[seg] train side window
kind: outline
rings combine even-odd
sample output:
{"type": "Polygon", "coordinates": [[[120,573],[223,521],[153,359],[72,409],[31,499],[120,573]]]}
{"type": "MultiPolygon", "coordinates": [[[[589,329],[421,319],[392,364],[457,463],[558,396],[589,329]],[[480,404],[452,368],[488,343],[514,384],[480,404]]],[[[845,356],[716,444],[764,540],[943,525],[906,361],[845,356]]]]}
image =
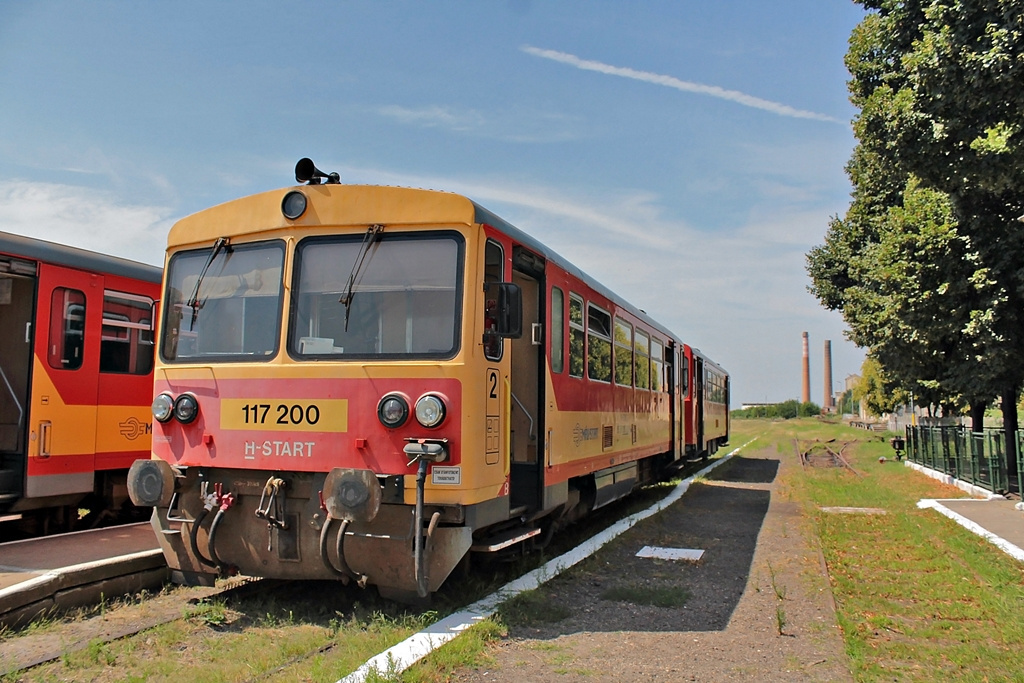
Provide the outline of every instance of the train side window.
{"type": "Polygon", "coordinates": [[[640,389],[649,389],[651,385],[650,380],[650,363],[649,356],[650,338],[648,334],[638,329],[635,336],[634,343],[634,370],[636,387],[640,389]]]}
{"type": "Polygon", "coordinates": [[[569,325],[570,342],[569,375],[582,379],[584,367],[584,348],[583,299],[577,295],[570,293],[570,316],[569,325]]]}
{"type": "Polygon", "coordinates": [[[588,364],[588,378],[603,382],[611,382],[611,343],[611,315],[607,312],[590,303],[588,309],[588,352],[587,356],[588,364]]]}
{"type": "Polygon", "coordinates": [[[100,371],[106,373],[145,375],[152,371],[154,358],[154,348],[152,336],[150,317],[153,301],[148,297],[122,292],[108,290],[104,291],[104,302],[100,352],[100,371]]]}
{"type": "Polygon", "coordinates": [[[680,355],[681,363],[681,392],[683,396],[689,396],[689,367],[685,356],[680,355]]]}
{"type": "Polygon", "coordinates": [[[66,288],[55,288],[51,298],[48,361],[50,366],[57,369],[75,370],[80,368],[83,362],[86,301],[84,293],[78,290],[66,288]]]}
{"type": "Polygon", "coordinates": [[[503,353],[503,338],[494,332],[496,330],[498,310],[497,287],[490,286],[503,281],[504,258],[502,246],[493,240],[488,240],[485,249],[484,278],[485,291],[484,302],[484,327],[485,333],[483,338],[484,354],[487,359],[494,360],[501,360],[503,353]]]}
{"type": "Polygon", "coordinates": [[[616,385],[631,387],[633,383],[633,359],[632,355],[633,337],[633,329],[631,325],[617,316],[615,322],[615,343],[614,347],[615,363],[615,381],[616,385]]]}
{"type": "Polygon", "coordinates": [[[651,350],[651,389],[657,391],[664,391],[666,386],[664,375],[664,345],[659,339],[652,339],[651,350]]]}
{"type": "Polygon", "coordinates": [[[550,339],[551,369],[552,373],[561,373],[564,368],[564,296],[562,290],[557,287],[552,287],[551,298],[551,323],[549,335],[550,339]]]}

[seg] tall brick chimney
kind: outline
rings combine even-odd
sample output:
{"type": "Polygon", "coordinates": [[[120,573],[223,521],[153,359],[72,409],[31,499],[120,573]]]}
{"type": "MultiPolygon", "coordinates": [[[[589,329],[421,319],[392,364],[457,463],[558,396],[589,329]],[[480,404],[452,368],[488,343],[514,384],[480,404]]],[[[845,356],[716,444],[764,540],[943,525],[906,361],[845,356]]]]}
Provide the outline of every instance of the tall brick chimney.
{"type": "Polygon", "coordinates": [[[803,370],[802,393],[802,403],[810,402],[810,388],[809,365],[809,341],[808,334],[805,330],[802,335],[803,339],[803,370]]]}
{"type": "Polygon", "coordinates": [[[822,407],[825,409],[831,409],[835,407],[834,397],[832,390],[832,365],[831,340],[824,340],[824,367],[823,371],[824,379],[824,399],[822,407]]]}

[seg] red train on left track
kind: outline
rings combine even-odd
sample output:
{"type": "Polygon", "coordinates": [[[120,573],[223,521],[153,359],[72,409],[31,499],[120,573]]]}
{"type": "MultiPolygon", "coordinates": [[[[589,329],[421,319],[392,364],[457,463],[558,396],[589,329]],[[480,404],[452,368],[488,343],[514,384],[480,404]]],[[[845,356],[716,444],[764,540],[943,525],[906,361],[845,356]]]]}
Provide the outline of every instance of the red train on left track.
{"type": "Polygon", "coordinates": [[[127,496],[126,477],[131,462],[149,455],[152,418],[150,408],[153,380],[153,324],[162,274],[161,268],[0,231],[0,520],[37,534],[95,524],[98,518],[131,506],[127,496]]]}

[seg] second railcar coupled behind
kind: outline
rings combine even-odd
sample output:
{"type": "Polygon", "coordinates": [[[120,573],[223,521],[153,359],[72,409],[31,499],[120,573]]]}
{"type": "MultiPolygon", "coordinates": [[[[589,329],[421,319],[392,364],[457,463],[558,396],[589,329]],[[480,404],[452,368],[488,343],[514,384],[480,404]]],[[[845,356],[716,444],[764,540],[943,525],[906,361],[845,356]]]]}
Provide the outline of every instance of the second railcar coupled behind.
{"type": "MultiPolygon", "coordinates": [[[[695,372],[679,338],[537,241],[463,196],[404,188],[342,185],[302,160],[295,177],[306,184],[231,201],[182,220],[170,230],[155,383],[153,457],[134,464],[129,485],[136,503],[155,506],[153,523],[176,580],[205,582],[226,571],[285,578],[335,578],[377,585],[383,594],[404,599],[434,592],[469,552],[494,552],[541,536],[626,494],[687,454],[703,456],[728,439],[728,423],[716,417],[726,392],[707,393],[708,381],[680,382],[695,372]]],[[[728,376],[719,369],[715,386],[728,387],[728,376]]]]}

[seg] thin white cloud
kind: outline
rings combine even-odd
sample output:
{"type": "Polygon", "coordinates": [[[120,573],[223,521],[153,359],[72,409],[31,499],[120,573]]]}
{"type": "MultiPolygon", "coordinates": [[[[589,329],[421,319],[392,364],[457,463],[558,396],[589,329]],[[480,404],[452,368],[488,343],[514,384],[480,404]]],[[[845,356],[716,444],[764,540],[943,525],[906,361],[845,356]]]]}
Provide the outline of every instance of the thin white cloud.
{"type": "Polygon", "coordinates": [[[411,108],[394,105],[390,105],[379,108],[379,113],[402,123],[427,127],[440,127],[463,131],[477,129],[483,125],[483,117],[477,112],[470,110],[464,110],[454,111],[449,108],[436,105],[418,108],[411,108]]]}
{"type": "Polygon", "coordinates": [[[3,217],[2,227],[4,231],[86,249],[155,265],[162,265],[167,233],[172,222],[169,211],[166,207],[120,204],[116,198],[106,193],[79,186],[21,181],[0,182],[0,213],[3,217]]]}
{"type": "Polygon", "coordinates": [[[375,107],[374,112],[402,125],[449,130],[474,136],[516,143],[545,143],[562,142],[579,138],[582,134],[583,122],[564,115],[527,109],[521,107],[490,112],[486,115],[479,110],[469,109],[455,109],[441,105],[426,105],[418,107],[408,107],[397,105],[375,107]]]}
{"type": "Polygon", "coordinates": [[[672,88],[682,91],[706,95],[734,102],[745,106],[763,110],[782,116],[816,120],[844,124],[842,120],[820,113],[798,109],[784,104],[767,100],[735,90],[683,80],[670,76],[632,69],[627,67],[619,67],[592,60],[586,60],[571,54],[526,45],[521,48],[524,53],[569,65],[577,68],[641,81],[672,88]]]}

